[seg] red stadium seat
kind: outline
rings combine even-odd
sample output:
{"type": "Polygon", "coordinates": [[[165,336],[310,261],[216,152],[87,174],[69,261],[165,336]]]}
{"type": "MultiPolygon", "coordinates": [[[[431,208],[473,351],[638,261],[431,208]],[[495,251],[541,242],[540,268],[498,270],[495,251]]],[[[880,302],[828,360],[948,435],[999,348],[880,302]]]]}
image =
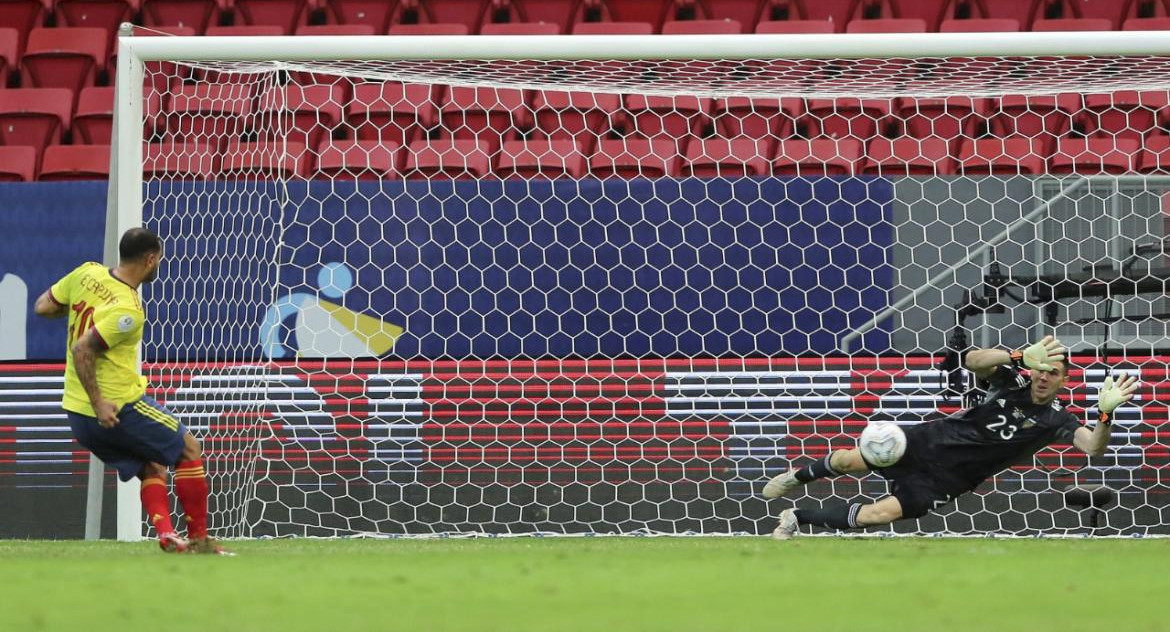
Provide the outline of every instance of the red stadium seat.
{"type": "Polygon", "coordinates": [[[221,173],[245,179],[260,178],[283,178],[302,177],[306,175],[306,161],[309,156],[303,143],[279,141],[241,142],[233,140],[228,143],[221,164],[221,173]]]}
{"type": "Polygon", "coordinates": [[[602,140],[588,162],[590,173],[595,177],[601,178],[616,177],[628,179],[637,178],[653,178],[678,175],[676,167],[678,160],[676,141],[672,140],[651,140],[633,137],[617,140],[602,140]]]}
{"type": "MultiPolygon", "coordinates": [[[[854,19],[860,17],[858,10],[862,8],[861,2],[846,0],[802,0],[802,10],[798,18],[808,20],[827,20],[832,22],[838,32],[843,31],[845,26],[854,19]]],[[[893,17],[893,15],[870,15],[869,18],[884,17],[893,17]]],[[[791,10],[788,19],[792,19],[791,10]]]]}
{"type": "Polygon", "coordinates": [[[1043,17],[1040,11],[1042,0],[979,0],[976,4],[987,11],[981,17],[1004,19],[1004,18],[1015,19],[1020,25],[1020,30],[1027,31],[1031,30],[1032,21],[1037,17],[1043,17]]]}
{"type": "Polygon", "coordinates": [[[988,103],[986,99],[959,96],[944,98],[898,99],[895,106],[895,116],[903,122],[905,134],[917,138],[939,137],[949,139],[973,135],[981,118],[985,117],[988,110],[988,103]]]}
{"type": "Polygon", "coordinates": [[[230,37],[261,37],[286,35],[281,26],[271,25],[238,25],[234,26],[209,26],[205,34],[209,36],[230,37]]]}
{"type": "Polygon", "coordinates": [[[1018,32],[1021,28],[1020,22],[1014,18],[985,18],[979,19],[945,20],[940,23],[939,32],[946,33],[1002,32],[1018,32]]]}
{"type": "Polygon", "coordinates": [[[1065,138],[1059,140],[1055,151],[1049,161],[1049,173],[1062,174],[1096,174],[1100,173],[1123,174],[1133,171],[1134,161],[1141,147],[1137,140],[1117,138],[1065,138]]]}
{"type": "Polygon", "coordinates": [[[833,138],[851,138],[865,140],[875,136],[879,130],[878,125],[890,115],[890,101],[886,99],[870,99],[840,98],[836,99],[809,99],[806,106],[806,114],[800,121],[807,131],[809,137],[822,136],[833,138]]]}
{"type": "Polygon", "coordinates": [[[1077,118],[1086,133],[1098,135],[1113,135],[1130,138],[1139,138],[1158,129],[1158,115],[1170,106],[1170,96],[1164,91],[1139,92],[1135,91],[1121,91],[1110,94],[1102,95],[1085,95],[1085,111],[1077,118]]]}
{"type": "Polygon", "coordinates": [[[1044,142],[1039,139],[1020,137],[990,138],[969,139],[961,145],[958,155],[957,172],[969,175],[1001,175],[1040,174],[1045,172],[1045,161],[1048,154],[1044,142]]]}
{"type": "Polygon", "coordinates": [[[20,39],[20,35],[15,29],[9,28],[0,28],[0,88],[3,88],[7,83],[9,72],[12,69],[17,67],[19,61],[18,50],[18,46],[20,39]]]}
{"type": "Polygon", "coordinates": [[[519,89],[455,86],[450,88],[439,110],[441,125],[444,134],[457,139],[471,139],[485,142],[493,154],[502,141],[512,139],[531,126],[531,113],[526,104],[525,94],[519,89]]]}
{"type": "Polygon", "coordinates": [[[101,28],[107,35],[107,50],[112,44],[119,27],[122,23],[129,22],[131,17],[137,10],[137,3],[129,0],[55,0],[55,13],[57,17],[57,26],[101,28]]]}
{"type": "Polygon", "coordinates": [[[1129,19],[1124,22],[1122,30],[1129,31],[1141,31],[1170,30],[1170,17],[1155,17],[1153,18],[1137,18],[1129,19]]]}
{"type": "Polygon", "coordinates": [[[34,147],[22,146],[0,145],[0,182],[26,182],[34,180],[37,157],[37,151],[34,147]]]}
{"type": "Polygon", "coordinates": [[[927,32],[927,22],[917,18],[890,18],[886,19],[852,20],[846,27],[846,33],[922,33],[927,32]]]}
{"type": "Polygon", "coordinates": [[[334,179],[378,180],[399,178],[398,160],[400,147],[397,143],[374,140],[334,140],[326,139],[318,149],[317,172],[334,179]]]}
{"type": "Polygon", "coordinates": [[[167,135],[190,141],[208,140],[228,136],[238,136],[250,130],[249,120],[256,110],[252,84],[224,83],[203,83],[184,85],[170,97],[169,104],[164,104],[162,131],[167,135]]]}
{"type": "Polygon", "coordinates": [[[866,155],[866,161],[862,169],[862,173],[886,176],[926,175],[946,175],[954,172],[954,160],[951,155],[951,140],[942,138],[920,138],[902,137],[897,139],[877,138],[870,141],[866,155]]]}
{"type": "Polygon", "coordinates": [[[1035,96],[1009,95],[991,101],[990,131],[999,136],[1019,135],[1033,137],[1043,134],[1057,136],[1063,135],[1071,129],[1074,115],[1082,107],[1081,96],[1077,94],[1062,94],[1035,96]]]}
{"type": "Polygon", "coordinates": [[[144,24],[151,27],[168,26],[184,26],[192,28],[198,34],[205,34],[219,10],[219,3],[215,0],[141,0],[141,8],[144,24]]]}
{"type": "Polygon", "coordinates": [[[971,0],[914,0],[909,2],[901,0],[898,3],[898,18],[907,19],[919,19],[923,21],[928,32],[937,31],[940,22],[947,19],[964,18],[971,17],[971,0]]]}
{"type": "Polygon", "coordinates": [[[1085,31],[1106,31],[1113,30],[1113,23],[1106,19],[1092,19],[1063,18],[1059,19],[1036,19],[1032,25],[1032,31],[1039,32],[1062,32],[1085,31]]]}
{"type": "Polygon", "coordinates": [[[0,25],[14,29],[17,33],[16,55],[23,54],[26,46],[28,34],[34,29],[42,25],[48,2],[47,4],[41,0],[5,0],[0,3],[0,25]]]}
{"type": "Polygon", "coordinates": [[[377,34],[386,33],[397,5],[393,0],[324,0],[324,8],[333,21],[342,25],[366,25],[372,27],[377,34]]]}
{"type": "Polygon", "coordinates": [[[58,144],[69,123],[73,107],[73,93],[67,89],[57,88],[0,89],[0,144],[30,146],[39,154],[48,144],[58,144]]]}
{"type": "Polygon", "coordinates": [[[1152,18],[1160,15],[1165,16],[1170,12],[1170,4],[1163,0],[1078,0],[1072,4],[1073,16],[1066,13],[1064,17],[1074,17],[1104,19],[1110,22],[1110,30],[1120,29],[1125,21],[1135,18],[1152,18]]]}
{"type": "Polygon", "coordinates": [[[354,129],[357,140],[379,140],[405,146],[420,133],[433,127],[437,122],[437,108],[433,100],[432,87],[428,85],[387,82],[383,83],[361,83],[354,86],[353,98],[346,107],[346,118],[348,126],[354,129]]]}
{"type": "Polygon", "coordinates": [[[621,95],[584,92],[565,92],[548,90],[537,92],[533,104],[535,128],[538,136],[544,138],[568,138],[578,143],[584,152],[591,152],[599,137],[604,137],[611,127],[611,119],[621,108],[621,95]]]}
{"type": "Polygon", "coordinates": [[[298,27],[295,34],[299,36],[369,36],[378,34],[374,26],[367,24],[358,24],[353,24],[302,25],[298,27]]]}
{"type": "Polygon", "coordinates": [[[531,179],[580,178],[585,174],[587,164],[585,155],[581,152],[581,148],[573,140],[528,140],[526,141],[508,141],[503,143],[496,159],[496,173],[501,179],[516,178],[531,179]]]}
{"type": "Polygon", "coordinates": [[[754,32],[755,27],[771,0],[718,0],[707,3],[707,18],[712,19],[728,19],[736,21],[744,26],[744,32],[754,32]]]}
{"type": "Polygon", "coordinates": [[[247,25],[272,25],[281,27],[284,34],[290,34],[296,31],[297,26],[304,23],[307,13],[308,4],[306,0],[234,0],[236,13],[239,23],[247,25]]]}
{"type": "Polygon", "coordinates": [[[35,29],[29,34],[28,45],[22,60],[22,80],[24,86],[47,88],[57,87],[66,88],[76,93],[86,86],[93,85],[98,71],[107,61],[109,48],[107,34],[101,28],[68,28],[35,29]]]}
{"type": "Polygon", "coordinates": [[[827,20],[779,20],[775,21],[761,21],[756,25],[755,33],[760,34],[826,34],[835,33],[837,28],[835,22],[827,20]]]}
{"type": "Polygon", "coordinates": [[[744,32],[743,26],[737,21],[728,19],[720,20],[673,20],[664,22],[662,28],[662,34],[667,35],[694,34],[740,34],[744,32]]]}
{"type": "Polygon", "coordinates": [[[863,145],[861,141],[854,139],[841,139],[821,138],[809,140],[783,140],[778,143],[773,164],[773,174],[778,175],[819,176],[824,175],[853,175],[862,155],[863,145]]]}
{"type": "Polygon", "coordinates": [[[625,103],[629,119],[629,133],[648,138],[665,138],[677,141],[698,133],[709,121],[709,115],[714,99],[688,96],[652,96],[635,94],[626,96],[625,103]]]}
{"type": "Polygon", "coordinates": [[[165,142],[145,145],[143,164],[144,177],[150,179],[213,179],[219,172],[219,161],[220,153],[214,145],[197,142],[165,142]]]}
{"type": "Polygon", "coordinates": [[[743,97],[733,97],[715,101],[712,113],[718,133],[728,138],[743,136],[754,138],[786,137],[792,134],[795,122],[803,111],[804,103],[800,98],[766,99],[755,99],[743,97]]]}
{"type": "Polygon", "coordinates": [[[43,181],[80,180],[99,180],[108,178],[110,174],[110,155],[111,149],[109,145],[54,145],[46,148],[42,160],[42,164],[38,179],[43,181]]]}
{"type": "Polygon", "coordinates": [[[665,0],[596,0],[607,20],[618,22],[646,22],[651,24],[656,32],[658,32],[664,19],[667,7],[665,0]]]}
{"type": "Polygon", "coordinates": [[[580,22],[572,26],[571,32],[575,35],[650,35],[654,33],[653,26],[647,22],[580,22]]]}
{"type": "Polygon", "coordinates": [[[314,148],[324,137],[328,137],[341,122],[345,88],[340,84],[328,84],[308,85],[290,84],[283,87],[274,87],[261,94],[258,101],[259,126],[266,134],[289,137],[294,141],[314,148]]]}
{"type": "Polygon", "coordinates": [[[483,25],[480,32],[481,35],[557,35],[561,33],[560,27],[557,24],[540,22],[533,23],[525,22],[518,22],[514,23],[491,23],[483,25]]]}
{"type": "Polygon", "coordinates": [[[1149,136],[1144,139],[1142,148],[1136,160],[1138,170],[1143,173],[1170,174],[1170,136],[1158,134],[1149,136]]]}
{"type": "Polygon", "coordinates": [[[388,31],[388,35],[468,35],[469,31],[467,26],[463,24],[445,23],[428,23],[424,24],[395,24],[390,27],[388,31]]]}
{"type": "Polygon", "coordinates": [[[419,23],[444,24],[461,24],[465,26],[469,34],[477,34],[487,15],[491,0],[403,0],[399,6],[400,15],[395,21],[403,22],[402,12],[413,8],[412,5],[418,5],[413,14],[419,23]]]}
{"type": "MultiPolygon", "coordinates": [[[[111,137],[115,91],[115,87],[90,87],[82,90],[79,96],[76,111],[72,121],[72,128],[75,139],[87,144],[107,144],[111,142],[111,137]]],[[[157,98],[157,92],[149,92],[157,98]]]]}
{"type": "Polygon", "coordinates": [[[682,175],[705,178],[714,177],[735,178],[739,177],[768,175],[771,171],[769,155],[772,142],[765,138],[720,138],[694,139],[687,146],[681,166],[682,175]]]}
{"type": "Polygon", "coordinates": [[[480,178],[491,172],[490,146],[486,143],[470,139],[441,139],[432,141],[424,140],[412,142],[407,149],[403,170],[407,179],[457,179],[480,178]]]}
{"type": "Polygon", "coordinates": [[[578,23],[584,9],[584,3],[579,0],[513,0],[510,4],[516,8],[521,22],[542,22],[557,25],[560,33],[568,33],[573,26],[578,23]]]}

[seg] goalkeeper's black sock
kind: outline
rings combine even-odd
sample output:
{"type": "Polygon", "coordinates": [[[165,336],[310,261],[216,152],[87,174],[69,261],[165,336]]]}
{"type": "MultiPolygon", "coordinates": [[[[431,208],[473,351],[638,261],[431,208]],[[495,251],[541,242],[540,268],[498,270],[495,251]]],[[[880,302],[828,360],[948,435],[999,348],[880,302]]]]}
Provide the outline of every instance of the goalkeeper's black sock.
{"type": "Polygon", "coordinates": [[[794,512],[799,524],[809,524],[822,527],[841,530],[859,528],[857,521],[858,512],[862,506],[860,503],[846,504],[841,503],[827,506],[821,509],[809,510],[798,509],[794,512]]]}
{"type": "Polygon", "coordinates": [[[831,452],[825,457],[804,468],[797,470],[794,475],[796,479],[802,483],[807,483],[817,479],[834,476],[838,476],[840,472],[836,471],[830,464],[833,452],[831,452]]]}

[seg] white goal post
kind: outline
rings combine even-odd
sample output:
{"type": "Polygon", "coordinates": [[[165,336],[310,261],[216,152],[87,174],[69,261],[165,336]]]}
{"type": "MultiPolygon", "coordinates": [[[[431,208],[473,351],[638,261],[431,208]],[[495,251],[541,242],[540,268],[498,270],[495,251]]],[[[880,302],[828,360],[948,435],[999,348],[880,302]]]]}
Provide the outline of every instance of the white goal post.
{"type": "MultiPolygon", "coordinates": [[[[959,330],[974,344],[1007,345],[1055,329],[1085,364],[1076,370],[1073,408],[1089,411],[1107,359],[1143,370],[1147,381],[1168,380],[1158,270],[1164,267],[1162,193],[1170,190],[1149,139],[1167,134],[1166,108],[1110,95],[1170,92],[1170,39],[1162,32],[799,35],[290,37],[120,37],[108,227],[160,229],[168,257],[156,288],[144,288],[150,330],[143,350],[149,376],[209,449],[213,533],[227,536],[469,532],[742,532],[780,510],[752,496],[769,474],[846,445],[872,416],[913,424],[957,406],[958,372],[936,367],[959,330]],[[394,144],[394,164],[370,185],[344,165],[326,171],[324,154],[363,138],[351,107],[362,82],[425,85],[440,113],[416,116],[394,144]],[[636,136],[651,118],[658,134],[681,120],[657,183],[603,148],[636,136]],[[504,127],[475,128],[450,94],[454,87],[478,88],[477,96],[524,93],[504,127]],[[549,178],[545,161],[502,174],[510,144],[583,138],[549,178]],[[333,114],[274,116],[268,94],[324,85],[333,114]],[[465,138],[488,166],[423,169],[418,148],[465,138]],[[180,95],[210,84],[251,86],[203,97],[240,103],[212,109],[177,110],[180,95]],[[1010,111],[1000,98],[1067,95],[1078,104],[1043,110],[1069,120],[1056,130],[1030,101],[1010,111]],[[1015,155],[1007,172],[976,146],[1017,136],[1040,152],[1015,155]],[[1104,297],[1086,289],[1137,269],[1146,276],[1104,297]],[[216,168],[154,168],[169,153],[216,168]],[[877,154],[909,137],[916,161],[877,154]],[[917,107],[953,97],[981,102],[975,107],[917,107]],[[557,93],[593,94],[595,101],[552,105],[557,93]],[[671,99],[676,110],[643,108],[641,97],[671,99]],[[859,337],[851,330],[878,316],[892,319],[859,337]],[[1038,297],[1032,293],[1062,283],[1081,289],[1038,297]],[[261,174],[246,151],[267,152],[261,174]],[[603,177],[592,160],[610,157],[603,177]],[[1103,155],[1094,139],[1116,141],[1103,155]],[[964,258],[989,240],[995,248],[964,258]]],[[[1138,405],[1120,412],[1113,453],[1091,463],[1059,448],[979,489],[972,500],[904,532],[1075,533],[1083,526],[1058,492],[1072,484],[1105,484],[1118,492],[1103,528],[1114,534],[1165,535],[1166,418],[1144,411],[1146,391],[1138,405]]],[[[875,477],[814,485],[797,502],[880,496],[885,483],[875,477]]],[[[139,540],[145,532],[136,482],[118,485],[118,539],[139,540]]]]}

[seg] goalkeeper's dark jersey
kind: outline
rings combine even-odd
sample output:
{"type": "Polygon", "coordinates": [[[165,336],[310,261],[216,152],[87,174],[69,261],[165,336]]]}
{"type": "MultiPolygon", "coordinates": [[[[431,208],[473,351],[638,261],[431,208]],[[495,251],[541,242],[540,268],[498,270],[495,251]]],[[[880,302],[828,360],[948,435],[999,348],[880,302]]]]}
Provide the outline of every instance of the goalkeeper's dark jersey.
{"type": "Polygon", "coordinates": [[[1059,400],[1043,405],[1032,404],[1029,381],[1014,369],[1002,365],[988,380],[990,385],[986,396],[980,404],[947,417],[907,428],[908,448],[919,463],[935,474],[973,487],[1005,468],[1029,459],[1040,449],[1058,440],[1070,441],[1074,431],[1082,425],[1077,417],[1065,410],[1059,400]]]}

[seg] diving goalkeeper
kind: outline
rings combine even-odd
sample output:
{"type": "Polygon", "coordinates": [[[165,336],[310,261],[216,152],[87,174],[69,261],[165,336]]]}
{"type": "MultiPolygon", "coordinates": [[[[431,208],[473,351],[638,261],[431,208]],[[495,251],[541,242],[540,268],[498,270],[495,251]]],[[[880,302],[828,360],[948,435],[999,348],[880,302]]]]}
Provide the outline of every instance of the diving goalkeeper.
{"type": "Polygon", "coordinates": [[[865,462],[859,449],[839,450],[805,468],[786,471],[771,479],[762,490],[768,500],[780,497],[813,480],[845,474],[862,475],[873,469],[891,482],[891,494],[873,503],[831,503],[819,509],[788,509],[782,512],[772,537],[785,540],[798,534],[801,524],[844,530],[886,524],[904,518],[917,518],[947,504],[1007,467],[1030,459],[1039,450],[1053,442],[1071,439],[1074,446],[1089,456],[1102,456],[1111,436],[1112,412],[1133,398],[1139,382],[1132,376],[1107,377],[1099,393],[1097,422],[1092,430],[1064,408],[1057,398],[1069,375],[1063,346],[1050,335],[1021,351],[975,349],[966,355],[966,367],[988,383],[988,392],[980,404],[937,420],[905,428],[906,452],[894,465],[878,469],[865,462]],[[1029,369],[1027,378],[1020,370],[1029,369]]]}

